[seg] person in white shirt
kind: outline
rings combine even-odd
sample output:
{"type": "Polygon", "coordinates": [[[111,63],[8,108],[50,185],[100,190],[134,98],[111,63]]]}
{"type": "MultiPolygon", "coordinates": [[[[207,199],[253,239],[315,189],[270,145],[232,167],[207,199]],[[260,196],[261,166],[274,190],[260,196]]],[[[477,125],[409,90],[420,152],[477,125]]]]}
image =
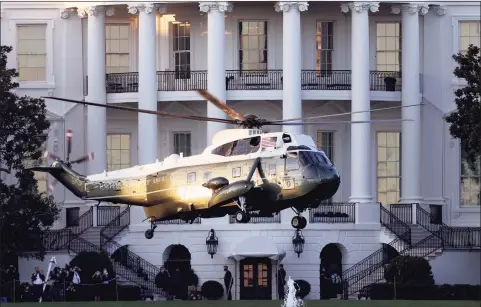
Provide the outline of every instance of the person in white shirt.
{"type": "Polygon", "coordinates": [[[42,295],[43,289],[43,285],[45,281],[45,276],[43,272],[37,267],[35,267],[35,270],[31,277],[32,285],[32,292],[34,296],[34,299],[38,301],[42,295]]]}

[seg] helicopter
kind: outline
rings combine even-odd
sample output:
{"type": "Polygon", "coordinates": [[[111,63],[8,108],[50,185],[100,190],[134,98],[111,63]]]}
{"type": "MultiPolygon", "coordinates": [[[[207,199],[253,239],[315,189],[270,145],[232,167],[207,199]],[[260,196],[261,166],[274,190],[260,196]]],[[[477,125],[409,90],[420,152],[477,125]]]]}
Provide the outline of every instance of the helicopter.
{"type": "MultiPolygon", "coordinates": [[[[67,156],[65,161],[59,157],[47,152],[46,156],[55,159],[49,167],[37,166],[29,170],[48,173],[75,195],[85,201],[107,202],[143,207],[151,228],[144,233],[147,239],[154,238],[155,222],[179,219],[192,223],[196,218],[216,218],[234,214],[237,223],[249,223],[251,216],[270,217],[290,207],[295,213],[290,225],[296,229],[304,229],[308,223],[301,213],[310,208],[317,208],[323,200],[331,198],[337,191],[341,182],[339,172],[323,151],[319,149],[309,135],[284,132],[264,133],[261,128],[268,125],[305,125],[320,124],[320,122],[291,122],[303,119],[267,120],[252,114],[243,115],[215,97],[205,90],[196,90],[200,95],[223,111],[230,119],[214,118],[179,114],[81,101],[55,97],[44,97],[48,99],[174,118],[216,122],[238,125],[240,129],[228,129],[219,131],[201,154],[185,157],[182,153],[170,155],[163,160],[144,165],[139,165],[124,169],[85,176],[78,173],[72,169],[71,165],[93,159],[94,155],[90,154],[75,160],[70,160],[72,132],[67,130],[67,156]]],[[[329,121],[329,123],[348,123],[352,124],[382,121],[404,121],[394,120],[346,121],[329,121]]]]}

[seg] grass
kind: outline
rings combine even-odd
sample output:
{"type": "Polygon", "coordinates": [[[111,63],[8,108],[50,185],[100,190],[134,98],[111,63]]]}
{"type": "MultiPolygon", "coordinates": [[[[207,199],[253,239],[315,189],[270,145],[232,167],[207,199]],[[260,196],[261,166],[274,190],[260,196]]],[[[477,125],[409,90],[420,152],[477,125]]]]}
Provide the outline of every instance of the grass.
{"type": "MultiPolygon", "coordinates": [[[[154,302],[136,301],[128,301],[88,302],[46,302],[42,303],[42,307],[66,307],[70,306],[105,307],[128,307],[147,306],[145,305],[160,307],[221,307],[225,306],[236,307],[281,307],[282,301],[253,301],[249,300],[235,301],[217,300],[219,301],[158,301],[154,302]]],[[[366,300],[357,301],[352,300],[348,301],[338,300],[309,300],[305,302],[306,307],[411,307],[415,305],[417,307],[480,307],[480,301],[424,301],[392,300],[388,301],[366,300]]],[[[14,304],[4,304],[14,307],[29,307],[36,303],[16,303],[14,304]]]]}

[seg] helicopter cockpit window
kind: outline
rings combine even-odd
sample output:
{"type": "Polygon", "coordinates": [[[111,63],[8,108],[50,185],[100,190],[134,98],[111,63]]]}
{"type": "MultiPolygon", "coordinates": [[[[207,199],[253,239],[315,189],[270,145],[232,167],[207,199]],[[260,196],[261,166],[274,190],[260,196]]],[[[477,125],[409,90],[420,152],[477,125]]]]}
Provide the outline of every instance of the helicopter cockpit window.
{"type": "Polygon", "coordinates": [[[260,136],[255,136],[257,137],[243,139],[234,141],[220,146],[216,148],[212,151],[212,154],[224,156],[228,157],[229,156],[233,156],[250,154],[258,151],[260,144],[260,136]]]}
{"type": "Polygon", "coordinates": [[[315,164],[315,161],[310,156],[308,151],[300,151],[299,154],[299,160],[302,166],[306,166],[311,164],[315,164]]]}
{"type": "Polygon", "coordinates": [[[298,152],[287,152],[286,163],[286,171],[290,171],[299,169],[299,156],[298,152]]]}
{"type": "Polygon", "coordinates": [[[194,183],[196,180],[196,173],[194,172],[190,172],[192,173],[188,173],[187,176],[187,183],[194,183]]]}

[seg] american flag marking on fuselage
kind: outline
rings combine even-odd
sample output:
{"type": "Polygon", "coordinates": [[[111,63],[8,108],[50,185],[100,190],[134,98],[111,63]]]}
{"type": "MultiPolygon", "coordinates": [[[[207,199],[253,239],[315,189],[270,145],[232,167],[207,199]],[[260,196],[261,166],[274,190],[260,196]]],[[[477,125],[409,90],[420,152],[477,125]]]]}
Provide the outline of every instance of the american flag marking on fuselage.
{"type": "Polygon", "coordinates": [[[266,137],[261,140],[261,147],[264,148],[271,148],[276,146],[277,137],[266,137]]]}

